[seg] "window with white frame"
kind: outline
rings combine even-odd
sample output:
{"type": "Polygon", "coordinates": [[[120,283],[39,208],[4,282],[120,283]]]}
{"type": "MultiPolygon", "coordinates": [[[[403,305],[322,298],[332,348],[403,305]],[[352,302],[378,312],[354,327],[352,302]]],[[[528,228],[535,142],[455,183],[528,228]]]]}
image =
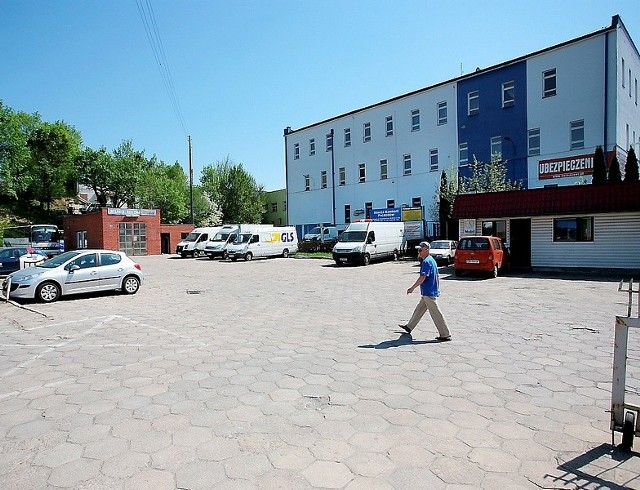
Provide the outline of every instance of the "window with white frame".
{"type": "Polygon", "coordinates": [[[371,123],[367,122],[363,124],[363,142],[367,142],[371,141],[371,123]]]}
{"type": "Polygon", "coordinates": [[[351,206],[348,204],[347,203],[344,207],[344,220],[345,224],[350,223],[351,221],[351,206]]]}
{"type": "Polygon", "coordinates": [[[547,70],[543,72],[543,97],[549,97],[557,95],[557,87],[556,70],[554,67],[553,69],[547,70]]]}
{"type": "Polygon", "coordinates": [[[403,171],[403,175],[407,176],[412,174],[411,173],[412,169],[411,156],[410,154],[405,154],[403,157],[403,163],[404,167],[403,171]]]}
{"type": "Polygon", "coordinates": [[[294,146],[294,160],[298,160],[300,156],[300,148],[299,143],[295,143],[294,146]]]}
{"type": "Polygon", "coordinates": [[[87,231],[79,231],[77,232],[76,233],[76,248],[80,249],[84,249],[88,248],[87,231]]]}
{"type": "Polygon", "coordinates": [[[528,156],[540,155],[540,128],[534,128],[528,130],[528,156]]]}
{"type": "Polygon", "coordinates": [[[502,156],[502,136],[492,136],[490,142],[490,149],[491,161],[497,160],[501,160],[502,156]]]}
{"type": "Polygon", "coordinates": [[[469,164],[468,153],[468,144],[469,143],[465,142],[459,144],[459,166],[466,166],[469,164]]]}
{"type": "Polygon", "coordinates": [[[584,148],[584,120],[570,121],[570,148],[571,150],[584,148]]]}
{"type": "Polygon", "coordinates": [[[313,138],[309,140],[309,155],[311,156],[315,155],[316,150],[315,149],[315,138],[314,140],[313,138]]]}
{"type": "Polygon", "coordinates": [[[366,181],[366,168],[364,163],[360,163],[358,166],[359,178],[359,183],[362,183],[366,181]]]}
{"type": "Polygon", "coordinates": [[[395,200],[391,199],[388,199],[387,202],[387,208],[395,208],[395,200]]]}
{"type": "Polygon", "coordinates": [[[350,147],[351,145],[351,135],[350,128],[345,128],[344,131],[344,146],[346,147],[350,147]]]}
{"type": "Polygon", "coordinates": [[[638,81],[639,80],[635,79],[635,84],[634,82],[635,88],[635,105],[638,105],[638,81]]]}
{"type": "Polygon", "coordinates": [[[321,171],[321,188],[327,188],[327,180],[328,182],[327,175],[327,171],[321,171]]]}
{"type": "Polygon", "coordinates": [[[302,177],[304,177],[304,189],[305,191],[309,191],[310,189],[310,178],[309,174],[306,174],[302,177]]]}
{"type": "Polygon", "coordinates": [[[345,186],[346,184],[346,168],[344,167],[340,167],[339,170],[339,185],[341,186],[345,186]]]}
{"type": "Polygon", "coordinates": [[[419,208],[422,206],[421,197],[413,197],[412,200],[412,207],[415,208],[419,208]]]}
{"type": "Polygon", "coordinates": [[[416,109],[411,111],[411,131],[419,131],[420,129],[420,113],[419,109],[416,109]]]}
{"type": "Polygon", "coordinates": [[[622,69],[621,67],[622,81],[622,86],[624,89],[625,85],[625,70],[626,72],[625,66],[625,62],[624,58],[621,58],[621,63],[622,69]]]}
{"type": "Polygon", "coordinates": [[[385,181],[388,177],[388,163],[386,159],[382,159],[384,160],[380,160],[380,179],[385,181]]]}
{"type": "Polygon", "coordinates": [[[332,150],[333,148],[333,135],[332,133],[328,133],[326,136],[326,151],[328,152],[332,150]]]}
{"type": "Polygon", "coordinates": [[[393,116],[386,116],[385,121],[386,132],[385,133],[386,136],[392,136],[394,132],[393,121],[393,116]]]}
{"type": "Polygon", "coordinates": [[[429,153],[430,157],[430,171],[437,171],[438,169],[438,150],[437,148],[435,149],[430,149],[429,153]]]}
{"type": "Polygon", "coordinates": [[[509,81],[502,84],[502,108],[513,106],[515,103],[515,81],[509,81]]]}
{"type": "Polygon", "coordinates": [[[630,68],[628,72],[629,78],[628,76],[629,84],[629,97],[633,96],[632,95],[632,87],[631,85],[632,73],[630,68]]]}
{"type": "Polygon", "coordinates": [[[448,118],[448,114],[447,103],[446,101],[442,101],[437,104],[437,113],[438,117],[437,124],[439,125],[443,125],[447,124],[448,118]]]}
{"type": "Polygon", "coordinates": [[[479,91],[473,91],[468,93],[468,115],[474,115],[479,113],[479,91]]]}

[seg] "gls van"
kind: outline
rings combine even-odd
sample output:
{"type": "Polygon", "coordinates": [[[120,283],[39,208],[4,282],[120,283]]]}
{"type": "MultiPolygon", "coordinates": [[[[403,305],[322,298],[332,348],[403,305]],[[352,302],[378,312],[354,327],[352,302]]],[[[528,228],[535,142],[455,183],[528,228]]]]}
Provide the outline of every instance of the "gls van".
{"type": "Polygon", "coordinates": [[[180,255],[183,258],[191,256],[195,258],[199,257],[204,251],[205,246],[210,237],[213,237],[219,231],[221,227],[202,227],[200,228],[196,228],[191,232],[181,241],[176,245],[176,253],[180,255]]]}
{"type": "Polygon", "coordinates": [[[298,250],[298,240],[295,227],[291,226],[285,227],[272,227],[266,229],[262,228],[253,233],[240,233],[237,240],[227,247],[227,257],[236,262],[240,258],[249,261],[256,257],[267,257],[278,256],[287,257],[298,250]]]}
{"type": "Polygon", "coordinates": [[[268,229],[273,227],[272,225],[254,224],[229,224],[227,225],[223,225],[217,233],[210,237],[204,248],[204,253],[209,259],[222,258],[226,258],[227,251],[227,247],[235,241],[236,241],[240,233],[248,233],[252,234],[261,229],[268,229]]]}
{"type": "Polygon", "coordinates": [[[369,220],[361,220],[350,224],[342,235],[340,235],[332,253],[333,259],[338,266],[348,263],[356,263],[367,265],[373,260],[381,260],[385,258],[391,258],[396,261],[405,251],[406,244],[404,234],[404,222],[377,222],[369,220]]]}

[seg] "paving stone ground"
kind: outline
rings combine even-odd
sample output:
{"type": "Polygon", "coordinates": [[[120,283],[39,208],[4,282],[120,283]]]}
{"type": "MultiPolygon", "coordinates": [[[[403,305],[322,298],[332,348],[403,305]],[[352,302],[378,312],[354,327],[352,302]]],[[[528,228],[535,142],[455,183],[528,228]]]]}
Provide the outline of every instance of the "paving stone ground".
{"type": "MultiPolygon", "coordinates": [[[[452,343],[435,343],[436,329],[426,316],[410,338],[396,326],[409,318],[419,295],[405,295],[418,273],[416,261],[385,262],[365,267],[336,267],[328,260],[276,259],[236,263],[153,255],[139,258],[147,278],[138,295],[104,294],[75,298],[48,305],[0,303],[0,489],[343,489],[347,490],[474,489],[640,489],[640,453],[624,453],[611,444],[610,413],[614,316],[626,314],[627,295],[616,291],[619,277],[512,275],[490,279],[453,276],[449,268],[441,269],[442,305],[453,335],[452,343]]],[[[640,394],[640,335],[630,337],[628,384],[640,394]]]]}

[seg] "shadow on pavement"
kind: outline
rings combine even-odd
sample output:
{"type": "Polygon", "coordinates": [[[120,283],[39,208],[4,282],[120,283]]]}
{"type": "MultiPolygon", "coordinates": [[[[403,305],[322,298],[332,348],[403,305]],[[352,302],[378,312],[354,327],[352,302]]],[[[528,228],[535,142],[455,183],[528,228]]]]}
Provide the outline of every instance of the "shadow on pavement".
{"type": "Polygon", "coordinates": [[[418,341],[413,339],[411,335],[406,333],[402,333],[398,339],[384,341],[377,344],[371,344],[359,345],[358,348],[381,349],[385,349],[407,345],[437,344],[443,342],[436,339],[430,340],[422,340],[418,341]]]}

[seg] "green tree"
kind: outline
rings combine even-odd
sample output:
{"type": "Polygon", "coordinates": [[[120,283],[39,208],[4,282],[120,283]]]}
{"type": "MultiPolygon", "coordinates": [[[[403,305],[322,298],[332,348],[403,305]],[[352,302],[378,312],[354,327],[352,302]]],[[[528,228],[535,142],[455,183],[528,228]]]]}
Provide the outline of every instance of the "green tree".
{"type": "Polygon", "coordinates": [[[625,167],[625,173],[624,182],[639,182],[639,174],[637,156],[632,146],[628,151],[625,167]]]}
{"type": "Polygon", "coordinates": [[[110,203],[110,187],[111,177],[113,170],[113,158],[103,146],[97,151],[87,147],[77,156],[75,161],[79,183],[87,186],[93,189],[99,204],[104,207],[110,203]]]}
{"type": "Polygon", "coordinates": [[[451,177],[452,177],[450,182],[446,170],[442,170],[439,190],[437,194],[438,202],[438,215],[440,226],[440,233],[443,238],[447,238],[449,236],[448,229],[449,220],[450,220],[456,193],[457,193],[457,177],[454,169],[450,168],[451,177]]]}
{"type": "Polygon", "coordinates": [[[61,197],[67,197],[75,194],[75,184],[77,177],[73,161],[80,151],[81,139],[80,134],[73,128],[60,121],[53,123],[44,123],[30,135],[27,144],[31,152],[30,171],[32,180],[28,190],[30,197],[40,202],[41,207],[49,209],[53,199],[61,197]]]}
{"type": "Polygon", "coordinates": [[[195,226],[220,226],[223,222],[223,214],[220,205],[211,198],[208,193],[199,186],[194,186],[193,193],[194,222],[195,226]]]}
{"type": "Polygon", "coordinates": [[[620,169],[620,165],[616,155],[615,154],[609,167],[607,182],[610,183],[618,183],[622,182],[622,178],[620,169]]]}
{"type": "Polygon", "coordinates": [[[594,155],[594,167],[593,171],[592,184],[602,184],[606,183],[607,179],[607,170],[603,148],[601,146],[597,146],[594,155]]]}
{"type": "Polygon", "coordinates": [[[474,154],[473,161],[470,165],[471,171],[471,176],[467,177],[461,177],[459,185],[459,193],[463,194],[476,193],[497,192],[521,189],[521,184],[518,182],[513,182],[507,179],[507,173],[506,162],[500,159],[498,154],[494,155],[489,163],[479,162],[474,154]]]}
{"type": "Polygon", "coordinates": [[[141,208],[160,209],[162,223],[183,223],[190,213],[188,202],[189,196],[189,191],[186,176],[178,162],[170,166],[163,163],[154,161],[148,168],[141,172],[139,183],[136,193],[136,204],[141,208]]]}
{"type": "Polygon", "coordinates": [[[264,206],[264,195],[263,186],[257,184],[252,176],[245,171],[241,163],[236,163],[228,158],[213,165],[208,165],[203,168],[200,180],[202,188],[210,197],[215,202],[221,207],[224,223],[260,223],[264,206]]]}

